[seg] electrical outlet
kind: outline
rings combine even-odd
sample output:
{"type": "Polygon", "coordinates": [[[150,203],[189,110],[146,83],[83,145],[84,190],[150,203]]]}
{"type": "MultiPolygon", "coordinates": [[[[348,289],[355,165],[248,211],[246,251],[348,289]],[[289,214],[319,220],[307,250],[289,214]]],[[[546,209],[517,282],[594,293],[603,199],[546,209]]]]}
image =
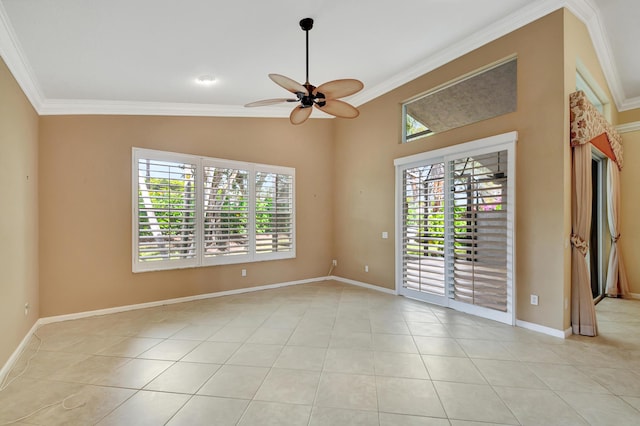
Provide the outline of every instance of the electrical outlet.
{"type": "Polygon", "coordinates": [[[337,261],[338,260],[334,259],[332,261],[332,266],[336,267],[337,265],[337,261]]]}
{"type": "Polygon", "coordinates": [[[24,308],[24,312],[25,316],[27,316],[29,312],[30,308],[30,306],[28,302],[26,304],[25,302],[24,308]]]}
{"type": "Polygon", "coordinates": [[[537,306],[538,304],[538,296],[533,294],[530,297],[530,301],[531,305],[533,305],[537,306]]]}
{"type": "Polygon", "coordinates": [[[365,268],[365,272],[369,272],[369,266],[367,265],[365,265],[364,270],[365,268]]]}
{"type": "Polygon", "coordinates": [[[242,277],[246,277],[247,275],[247,271],[246,269],[242,269],[241,271],[241,275],[242,277]]]}
{"type": "Polygon", "coordinates": [[[388,239],[388,232],[384,231],[383,233],[382,231],[382,239],[388,239]]]}

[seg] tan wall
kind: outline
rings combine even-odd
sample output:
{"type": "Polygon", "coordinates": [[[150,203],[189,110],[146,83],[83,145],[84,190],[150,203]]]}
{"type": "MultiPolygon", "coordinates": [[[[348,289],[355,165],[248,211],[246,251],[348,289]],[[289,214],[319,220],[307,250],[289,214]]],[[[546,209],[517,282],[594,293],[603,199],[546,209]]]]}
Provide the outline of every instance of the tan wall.
{"type": "Polygon", "coordinates": [[[0,183],[0,204],[2,212],[0,227],[0,365],[3,366],[38,318],[39,314],[38,281],[38,148],[38,117],[3,61],[0,58],[0,183]],[[25,316],[25,303],[29,303],[31,307],[29,314],[25,316]]]}
{"type": "Polygon", "coordinates": [[[312,120],[303,126],[292,127],[286,119],[108,116],[41,116],[40,139],[40,245],[41,317],[49,316],[283,282],[326,276],[331,260],[331,212],[333,207],[331,163],[333,156],[331,120],[312,120]],[[297,259],[135,274],[131,273],[131,150],[132,146],[292,167],[296,167],[297,239],[297,259]],[[241,268],[247,268],[247,277],[241,277],[241,268]]]}
{"type": "MultiPolygon", "coordinates": [[[[301,127],[292,127],[286,119],[90,116],[41,117],[40,122],[40,312],[42,317],[322,276],[326,274],[331,258],[338,258],[337,275],[389,288],[394,288],[394,174],[393,159],[514,130],[520,132],[517,147],[516,258],[517,318],[557,329],[567,329],[569,314],[563,303],[569,296],[570,274],[567,238],[570,231],[569,166],[567,96],[574,86],[568,70],[577,54],[590,69],[594,55],[589,41],[585,50],[585,27],[568,12],[558,11],[421,77],[361,107],[361,116],[356,120],[312,120],[301,127]],[[290,260],[135,274],[131,273],[131,146],[296,167],[297,172],[298,258],[290,260]],[[400,143],[401,102],[457,77],[513,54],[518,54],[518,112],[435,135],[404,145],[400,143]],[[530,293],[539,295],[540,305],[535,307],[528,304],[530,293]],[[246,279],[239,275],[242,268],[249,269],[246,279]],[[387,241],[380,238],[382,231],[390,232],[387,241]]],[[[602,78],[596,61],[591,73],[602,78]]]]}
{"type": "Polygon", "coordinates": [[[640,122],[640,108],[635,108],[637,109],[633,109],[621,112],[618,115],[618,120],[617,124],[625,124],[629,123],[640,122]]]}
{"type": "MultiPolygon", "coordinates": [[[[587,27],[571,13],[567,12],[565,16],[565,76],[566,96],[575,91],[576,83],[576,68],[579,60],[587,68],[591,76],[610,101],[610,119],[612,123],[617,123],[619,116],[614,101],[591,40],[587,27]]],[[[603,287],[606,286],[606,278],[610,248],[609,231],[605,208],[602,213],[603,221],[603,233],[605,237],[602,243],[603,247],[602,260],[603,287]]],[[[570,123],[567,110],[567,142],[569,139],[569,127],[570,123]]],[[[571,205],[567,209],[569,225],[570,219],[571,205]]]]}
{"type": "Polygon", "coordinates": [[[431,72],[363,106],[360,117],[353,121],[336,121],[335,191],[336,195],[334,218],[335,226],[334,253],[339,261],[336,275],[394,289],[394,159],[405,156],[515,130],[519,133],[516,151],[516,229],[517,315],[518,319],[557,329],[569,328],[562,303],[570,281],[567,273],[569,253],[564,243],[569,232],[565,211],[569,196],[567,170],[569,152],[567,143],[563,71],[563,11],[558,11],[431,72]],[[428,137],[406,144],[401,144],[401,103],[405,100],[467,73],[513,54],[518,54],[518,95],[517,112],[428,137]],[[540,303],[537,307],[529,304],[530,293],[538,294],[540,303]],[[389,240],[381,239],[381,231],[389,231],[389,240]],[[369,264],[370,272],[364,273],[364,264],[369,264]]]}
{"type": "Polygon", "coordinates": [[[629,281],[630,292],[640,294],[640,246],[636,243],[640,237],[640,223],[638,219],[640,210],[640,198],[639,194],[640,182],[640,169],[637,165],[640,160],[640,130],[623,134],[624,159],[625,165],[621,172],[621,209],[620,213],[621,221],[621,236],[620,243],[629,281]]]}

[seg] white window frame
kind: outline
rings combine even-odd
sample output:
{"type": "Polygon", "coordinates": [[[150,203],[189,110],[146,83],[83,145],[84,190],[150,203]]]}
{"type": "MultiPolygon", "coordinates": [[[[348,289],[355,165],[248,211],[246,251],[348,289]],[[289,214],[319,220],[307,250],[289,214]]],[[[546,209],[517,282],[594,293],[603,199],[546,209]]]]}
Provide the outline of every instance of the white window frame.
{"type": "MultiPolygon", "coordinates": [[[[407,110],[408,105],[417,101],[453,87],[468,80],[473,79],[504,65],[514,61],[516,62],[516,80],[517,78],[517,62],[518,58],[515,54],[472,71],[456,78],[418,95],[412,97],[402,102],[402,126],[401,143],[404,144],[419,140],[444,131],[435,132],[429,128],[425,131],[420,132],[414,135],[408,135],[406,129],[408,115],[407,110]]],[[[501,116],[503,114],[499,114],[492,117],[485,118],[481,120],[471,121],[463,125],[467,125],[501,116]]],[[[462,126],[456,126],[443,131],[452,130],[462,126]]]]}
{"type": "MultiPolygon", "coordinates": [[[[396,237],[395,241],[396,263],[396,290],[397,294],[415,298],[464,312],[509,324],[515,326],[516,316],[516,277],[515,268],[516,264],[515,253],[515,201],[516,197],[515,146],[518,136],[517,131],[506,133],[431,151],[425,152],[394,160],[396,171],[396,210],[395,215],[396,237]],[[449,297],[450,290],[445,287],[445,296],[434,297],[427,293],[407,292],[403,285],[403,249],[402,245],[403,233],[402,213],[403,199],[403,174],[405,170],[425,164],[442,162],[446,163],[461,156],[475,156],[502,150],[506,150],[508,158],[507,173],[509,177],[507,181],[507,240],[507,311],[503,312],[468,304],[454,300],[449,297]]],[[[449,286],[452,280],[447,275],[446,279],[449,286]]],[[[445,183],[445,191],[448,191],[448,183],[445,183]]]]}
{"type": "MultiPolygon", "coordinates": [[[[596,209],[598,210],[600,219],[596,224],[596,231],[598,238],[597,257],[599,271],[598,278],[599,282],[598,284],[601,295],[595,299],[597,303],[603,296],[606,285],[608,251],[611,249],[605,245],[610,235],[608,224],[607,199],[608,199],[607,174],[607,167],[609,167],[608,157],[599,150],[595,146],[591,145],[592,155],[592,161],[596,161],[598,169],[599,185],[599,191],[592,193],[592,203],[596,203],[596,209]]],[[[591,268],[589,252],[585,257],[590,268],[591,268]]],[[[594,249],[590,245],[589,251],[594,249]]]]}
{"type": "Polygon", "coordinates": [[[587,98],[602,114],[608,122],[611,122],[611,103],[608,97],[596,81],[582,61],[579,58],[576,62],[576,90],[581,90],[586,94],[587,98]]]}
{"type": "Polygon", "coordinates": [[[296,258],[296,245],[295,168],[238,161],[133,147],[132,152],[132,178],[131,182],[132,208],[132,269],[133,273],[152,271],[168,270],[209,266],[296,258]],[[195,238],[196,242],[196,253],[194,257],[189,259],[169,260],[161,260],[145,262],[139,260],[138,256],[139,242],[138,217],[139,213],[139,197],[138,167],[140,159],[147,159],[180,163],[187,163],[196,165],[195,181],[196,205],[195,238]],[[249,254],[213,256],[204,257],[204,184],[203,179],[205,166],[211,166],[223,168],[241,169],[248,172],[249,210],[248,224],[249,254]],[[282,174],[291,176],[292,205],[291,232],[291,250],[265,253],[256,253],[256,237],[255,180],[257,172],[282,174]]]}

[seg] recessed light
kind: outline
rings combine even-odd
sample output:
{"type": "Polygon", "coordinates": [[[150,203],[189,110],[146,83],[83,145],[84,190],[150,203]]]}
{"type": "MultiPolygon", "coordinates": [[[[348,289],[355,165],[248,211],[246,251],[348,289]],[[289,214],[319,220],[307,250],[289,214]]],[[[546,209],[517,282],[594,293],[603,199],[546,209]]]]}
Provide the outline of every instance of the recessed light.
{"type": "Polygon", "coordinates": [[[216,83],[216,79],[213,75],[207,74],[208,75],[203,75],[196,78],[196,83],[200,85],[206,86],[210,86],[216,83]]]}

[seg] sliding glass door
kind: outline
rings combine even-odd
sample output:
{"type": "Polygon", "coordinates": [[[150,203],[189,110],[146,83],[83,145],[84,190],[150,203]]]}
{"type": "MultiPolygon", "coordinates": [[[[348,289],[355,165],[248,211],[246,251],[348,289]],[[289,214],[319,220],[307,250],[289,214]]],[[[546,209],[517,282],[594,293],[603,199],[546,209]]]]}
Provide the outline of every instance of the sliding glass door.
{"type": "Polygon", "coordinates": [[[440,304],[445,304],[447,287],[445,278],[446,272],[445,194],[444,190],[445,184],[444,163],[439,162],[430,164],[425,164],[405,169],[402,176],[403,199],[402,208],[402,285],[408,294],[414,293],[420,294],[423,299],[440,304]]]}
{"type": "Polygon", "coordinates": [[[397,289],[400,294],[508,323],[514,324],[513,299],[513,169],[515,133],[509,134],[396,160],[397,174],[397,289]]]}

